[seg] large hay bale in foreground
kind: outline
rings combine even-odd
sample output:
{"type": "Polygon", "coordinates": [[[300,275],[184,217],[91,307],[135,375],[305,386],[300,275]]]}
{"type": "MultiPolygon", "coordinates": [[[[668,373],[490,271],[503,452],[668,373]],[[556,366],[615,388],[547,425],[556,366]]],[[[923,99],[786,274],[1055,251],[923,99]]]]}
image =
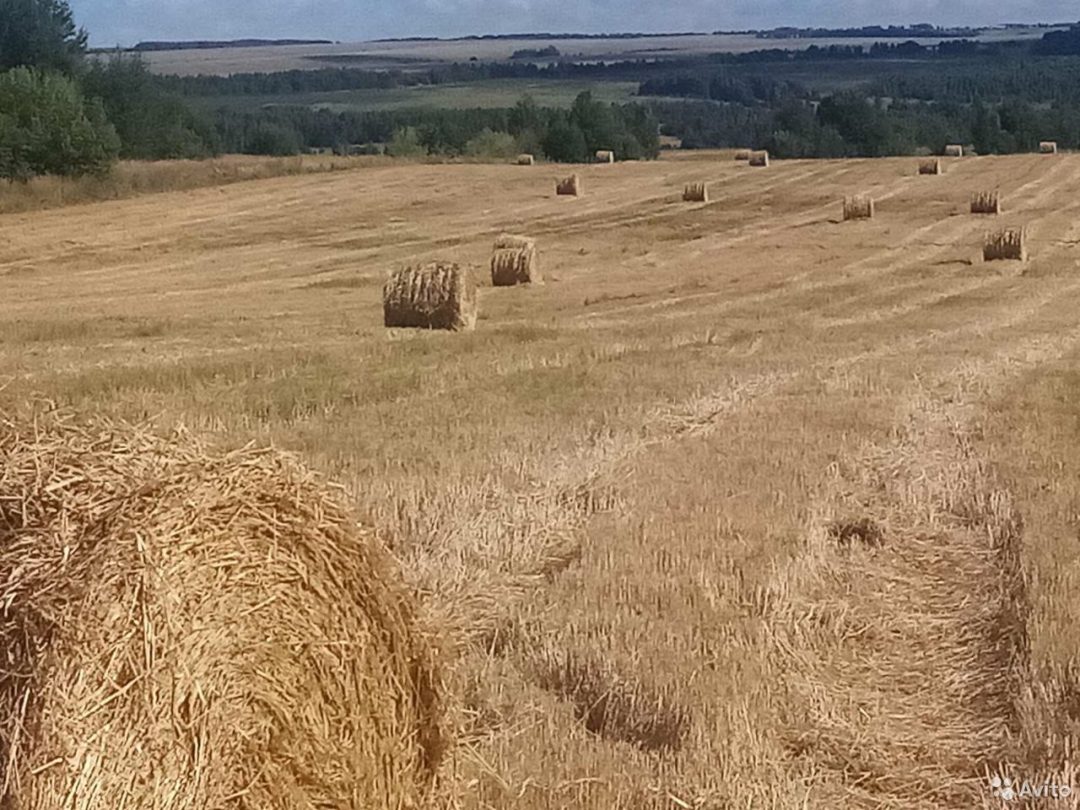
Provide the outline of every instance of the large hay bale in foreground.
{"type": "Polygon", "coordinates": [[[873,217],[875,211],[873,199],[866,195],[855,195],[853,196],[845,197],[843,203],[843,218],[845,221],[857,219],[868,219],[873,217]]]}
{"type": "Polygon", "coordinates": [[[383,290],[384,322],[386,327],[441,329],[468,331],[475,327],[478,311],[475,281],[468,269],[451,262],[435,261],[429,263],[405,267],[394,273],[386,283],[383,290]]]}
{"type": "Polygon", "coordinates": [[[595,154],[596,161],[602,163],[615,163],[615,152],[608,150],[598,150],[595,154]]]}
{"type": "Polygon", "coordinates": [[[1001,214],[1000,194],[996,191],[985,191],[973,194],[971,199],[970,210],[972,214],[1001,214]]]}
{"type": "Polygon", "coordinates": [[[1058,146],[1056,141],[1043,141],[1039,143],[1039,152],[1043,154],[1057,154],[1058,150],[1058,146]]]}
{"type": "Polygon", "coordinates": [[[556,194],[560,196],[580,196],[583,192],[581,181],[576,173],[566,178],[556,182],[556,194]]]}
{"type": "Polygon", "coordinates": [[[543,283],[535,240],[525,237],[507,235],[503,234],[496,239],[491,265],[492,286],[511,286],[527,283],[543,283]]]}
{"type": "Polygon", "coordinates": [[[734,157],[734,161],[747,161],[751,158],[752,152],[748,149],[740,149],[735,152],[734,157]]]}
{"type": "Polygon", "coordinates": [[[769,167],[769,153],[765,150],[752,152],[749,161],[749,165],[753,167],[769,167]]]}
{"type": "Polygon", "coordinates": [[[1022,228],[1008,228],[987,235],[984,241],[983,254],[984,261],[1007,260],[1027,261],[1026,234],[1022,228]]]}
{"type": "Polygon", "coordinates": [[[531,154],[524,153],[517,156],[516,161],[517,165],[522,166],[531,166],[535,164],[535,157],[531,154]]]}
{"type": "Polygon", "coordinates": [[[6,658],[0,672],[0,743],[4,772],[0,806],[20,810],[181,810],[415,807],[423,805],[444,749],[439,678],[414,612],[414,599],[376,537],[360,528],[325,487],[287,455],[250,448],[227,454],[211,452],[181,432],[165,440],[135,429],[101,424],[81,429],[54,416],[28,424],[0,421],[0,637],[6,658]]]}
{"type": "Polygon", "coordinates": [[[708,197],[707,184],[704,182],[696,182],[685,185],[682,197],[683,201],[690,202],[708,202],[708,197]]]}
{"type": "Polygon", "coordinates": [[[956,144],[950,144],[945,146],[944,155],[950,157],[963,157],[964,153],[964,149],[962,145],[956,144]]]}
{"type": "Polygon", "coordinates": [[[918,171],[919,175],[941,175],[943,172],[941,159],[928,159],[920,162],[918,171]]]}

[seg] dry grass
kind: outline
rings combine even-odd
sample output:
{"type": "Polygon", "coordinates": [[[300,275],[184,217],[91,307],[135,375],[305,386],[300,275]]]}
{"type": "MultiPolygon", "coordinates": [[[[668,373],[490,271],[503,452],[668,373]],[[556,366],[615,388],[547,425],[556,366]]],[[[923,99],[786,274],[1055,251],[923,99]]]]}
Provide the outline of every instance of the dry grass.
{"type": "Polygon", "coordinates": [[[0,181],[0,213],[40,210],[70,205],[129,198],[140,195],[224,185],[251,180],[347,170],[376,163],[378,158],[352,158],[328,156],[302,156],[286,158],[228,156],[221,158],[196,161],[122,162],[104,177],[67,178],[50,176],[38,177],[26,182],[0,181]]]}
{"type": "Polygon", "coordinates": [[[386,161],[355,173],[280,178],[4,218],[0,318],[0,407],[15,411],[45,400],[82,415],[151,420],[161,432],[181,423],[227,447],[272,441],[345,486],[352,507],[385,538],[419,601],[422,623],[438,628],[457,744],[444,760],[438,780],[461,810],[921,807],[989,808],[983,773],[1066,778],[1078,747],[1076,654],[1078,617],[1076,368],[1080,290],[1070,246],[1080,235],[1080,157],[990,156],[950,172],[948,188],[913,181],[911,158],[858,161],[778,161],[769,172],[750,172],[718,153],[671,153],[656,162],[576,167],[591,193],[570,205],[529,184],[506,183],[506,165],[422,165],[386,161]],[[546,285],[509,291],[482,288],[479,328],[449,340],[427,331],[384,329],[378,283],[387,268],[444,259],[465,267],[486,266],[496,233],[525,233],[543,247],[546,285]],[[1028,228],[1037,247],[1023,275],[971,270],[987,224],[955,210],[986,187],[1008,194],[1011,225],[1028,228]],[[820,229],[835,202],[854,187],[889,201],[888,226],[820,229]],[[707,176],[725,192],[713,206],[673,205],[670,191],[707,176]]]}
{"type": "Polygon", "coordinates": [[[466,331],[475,328],[478,311],[475,282],[469,269],[450,262],[437,261],[429,263],[408,266],[394,272],[383,288],[384,326],[397,327],[466,331]]]}
{"type": "Polygon", "coordinates": [[[943,173],[942,164],[941,159],[928,159],[920,162],[918,172],[921,175],[939,175],[943,173]]]}
{"type": "Polygon", "coordinates": [[[708,191],[706,182],[695,182],[686,185],[683,191],[682,200],[688,202],[708,202],[708,191]]]}
{"type": "Polygon", "coordinates": [[[970,202],[970,212],[973,214],[1001,214],[1001,208],[1000,195],[998,191],[981,191],[976,193],[972,194],[970,202]]]}
{"type": "Polygon", "coordinates": [[[1024,229],[1008,228],[986,235],[983,246],[983,261],[1008,260],[1027,261],[1026,235],[1024,229]]]}
{"type": "Polygon", "coordinates": [[[747,161],[751,158],[752,150],[746,149],[737,150],[734,154],[734,161],[747,161]]]}
{"type": "Polygon", "coordinates": [[[753,167],[769,167],[769,155],[767,151],[753,151],[749,158],[749,165],[753,167]]]}
{"type": "Polygon", "coordinates": [[[599,163],[613,163],[616,161],[615,152],[608,150],[598,150],[595,154],[595,160],[599,163]]]}
{"type": "Polygon", "coordinates": [[[4,757],[3,803],[30,809],[143,807],[212,808],[239,801],[237,806],[275,808],[324,805],[414,806],[426,800],[446,745],[438,672],[399,572],[371,530],[362,531],[319,482],[287,456],[251,448],[223,456],[182,435],[164,441],[130,428],[98,424],[87,430],[48,415],[31,423],[0,423],[0,594],[6,607],[0,629],[7,658],[0,682],[0,739],[4,757]]]}
{"type": "Polygon", "coordinates": [[[846,221],[858,219],[868,219],[873,218],[875,210],[874,199],[867,195],[857,195],[845,197],[843,203],[843,220],[846,221]]]}
{"type": "Polygon", "coordinates": [[[519,154],[516,159],[516,164],[520,166],[531,166],[535,164],[535,157],[531,154],[519,154]]]}

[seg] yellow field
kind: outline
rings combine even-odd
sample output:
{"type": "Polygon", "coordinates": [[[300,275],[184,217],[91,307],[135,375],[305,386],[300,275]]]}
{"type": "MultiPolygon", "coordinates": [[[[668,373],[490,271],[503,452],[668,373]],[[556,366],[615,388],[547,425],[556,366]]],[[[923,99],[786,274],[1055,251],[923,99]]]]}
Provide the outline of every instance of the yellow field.
{"type": "Polygon", "coordinates": [[[447,656],[459,742],[446,763],[442,800],[462,808],[991,808],[988,774],[1069,783],[1080,724],[1075,653],[1080,643],[1080,155],[949,159],[944,176],[916,176],[918,160],[781,161],[755,170],[723,153],[690,153],[647,163],[581,167],[585,197],[555,197],[554,180],[566,167],[373,163],[357,170],[274,178],[0,217],[0,407],[55,406],[172,426],[179,422],[228,446],[272,439],[346,486],[361,513],[383,533],[419,593],[447,656]],[[472,334],[387,331],[382,327],[381,286],[390,269],[436,256],[478,267],[481,319],[472,334]],[[545,286],[492,289],[485,270],[496,234],[533,235],[542,253],[545,286]],[[987,230],[1026,225],[1029,262],[981,262],[987,230]],[[967,213],[972,192],[1000,189],[1005,213],[993,218],[967,213]],[[873,219],[841,222],[843,196],[866,193],[877,202],[873,219]],[[682,203],[684,184],[709,180],[710,204],[682,203]]]}

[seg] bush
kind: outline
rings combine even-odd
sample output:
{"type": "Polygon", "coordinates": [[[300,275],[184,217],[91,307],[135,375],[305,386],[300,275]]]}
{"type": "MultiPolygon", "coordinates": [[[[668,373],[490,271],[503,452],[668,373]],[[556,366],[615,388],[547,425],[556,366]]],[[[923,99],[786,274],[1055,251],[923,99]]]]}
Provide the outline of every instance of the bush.
{"type": "Polygon", "coordinates": [[[0,178],[25,179],[38,174],[77,175],[105,173],[117,159],[120,146],[119,138],[98,102],[86,102],[72,80],[62,75],[25,68],[17,68],[0,74],[0,178]]]}
{"type": "Polygon", "coordinates": [[[292,156],[300,153],[302,144],[299,133],[293,128],[286,125],[275,123],[260,123],[249,135],[244,152],[248,154],[272,156],[292,156]]]}
{"type": "Polygon", "coordinates": [[[396,157],[419,157],[427,154],[427,149],[420,141],[419,135],[416,129],[412,127],[404,127],[395,131],[391,140],[386,149],[387,154],[396,157]]]}
{"type": "Polygon", "coordinates": [[[518,141],[508,133],[484,129],[480,134],[467,141],[464,151],[466,155],[474,157],[501,158],[509,158],[519,153],[518,141]]]}

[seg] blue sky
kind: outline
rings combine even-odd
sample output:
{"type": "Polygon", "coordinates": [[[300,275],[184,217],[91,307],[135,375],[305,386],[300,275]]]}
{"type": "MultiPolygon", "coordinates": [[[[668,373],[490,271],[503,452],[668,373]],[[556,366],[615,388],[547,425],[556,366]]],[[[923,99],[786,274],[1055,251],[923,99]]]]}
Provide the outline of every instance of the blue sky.
{"type": "Polygon", "coordinates": [[[923,22],[952,25],[1075,20],[1080,16],[1080,4],[1072,0],[892,0],[886,5],[873,0],[590,0],[69,0],[79,23],[90,31],[93,45],[133,44],[142,39],[221,39],[243,37],[301,37],[352,41],[391,36],[458,36],[467,34],[536,31],[645,31],[712,30],[774,27],[779,25],[830,26],[923,22]]]}

